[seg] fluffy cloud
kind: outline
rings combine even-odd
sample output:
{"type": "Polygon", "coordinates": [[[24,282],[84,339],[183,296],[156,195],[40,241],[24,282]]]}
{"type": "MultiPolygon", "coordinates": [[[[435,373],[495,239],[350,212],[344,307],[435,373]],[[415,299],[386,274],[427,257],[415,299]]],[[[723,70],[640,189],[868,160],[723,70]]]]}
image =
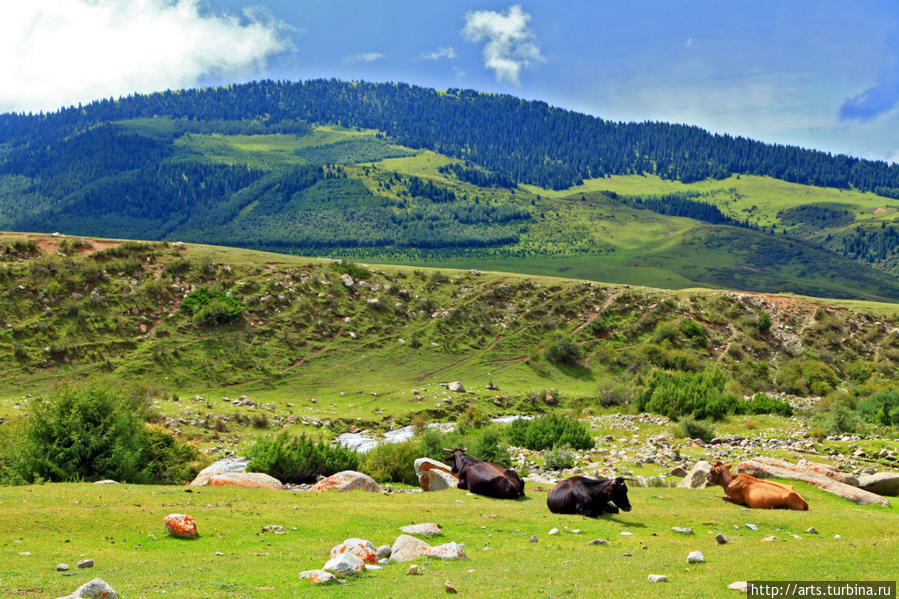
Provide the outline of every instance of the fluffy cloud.
{"type": "Polygon", "coordinates": [[[450,59],[454,59],[457,55],[455,49],[451,47],[442,47],[430,53],[424,53],[420,55],[420,58],[424,60],[433,60],[435,61],[443,58],[450,59]]]}
{"type": "Polygon", "coordinates": [[[385,56],[381,53],[377,52],[364,52],[358,54],[347,56],[343,58],[343,62],[348,64],[373,62],[385,56]]]}
{"type": "Polygon", "coordinates": [[[520,70],[544,61],[540,49],[534,41],[535,36],[528,26],[531,16],[523,11],[520,5],[514,5],[504,13],[484,10],[467,12],[466,21],[462,34],[466,40],[474,42],[486,41],[483,51],[484,63],[486,68],[493,70],[498,81],[506,80],[518,85],[520,70]]]}
{"type": "Polygon", "coordinates": [[[61,106],[106,97],[171,88],[189,87],[206,75],[242,75],[262,66],[268,57],[291,48],[286,26],[257,10],[246,9],[242,15],[212,14],[201,9],[200,0],[28,0],[5,3],[0,12],[0,111],[25,111],[52,110],[61,106]]]}
{"type": "Polygon", "coordinates": [[[899,30],[893,30],[887,37],[882,59],[884,63],[881,67],[875,84],[864,91],[846,99],[840,108],[839,115],[842,120],[850,120],[869,121],[893,109],[899,102],[899,30]]]}

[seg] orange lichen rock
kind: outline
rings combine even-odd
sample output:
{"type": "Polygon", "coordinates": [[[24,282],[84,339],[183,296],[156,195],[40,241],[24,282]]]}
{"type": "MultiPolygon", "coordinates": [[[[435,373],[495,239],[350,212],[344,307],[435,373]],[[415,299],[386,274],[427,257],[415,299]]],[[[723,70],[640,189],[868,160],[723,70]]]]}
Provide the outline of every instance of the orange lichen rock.
{"type": "Polygon", "coordinates": [[[339,545],[332,548],[330,554],[330,558],[334,559],[345,553],[351,553],[361,559],[365,563],[377,565],[377,551],[373,544],[366,540],[356,538],[352,538],[346,540],[339,545]]]}
{"type": "Polygon", "coordinates": [[[177,538],[190,539],[196,539],[198,535],[196,521],[191,517],[184,514],[169,514],[164,521],[165,528],[168,534],[177,538]]]}

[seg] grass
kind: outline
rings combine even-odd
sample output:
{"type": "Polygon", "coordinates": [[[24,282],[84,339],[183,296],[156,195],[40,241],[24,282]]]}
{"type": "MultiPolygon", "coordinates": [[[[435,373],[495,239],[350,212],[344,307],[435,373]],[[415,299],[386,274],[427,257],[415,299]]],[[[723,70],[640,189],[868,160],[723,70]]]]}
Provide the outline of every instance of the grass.
{"type": "Polygon", "coordinates": [[[858,507],[801,483],[794,484],[811,505],[810,512],[747,510],[720,501],[721,489],[689,490],[672,488],[630,489],[632,512],[597,519],[551,514],[545,506],[546,486],[529,485],[527,500],[504,501],[472,496],[458,489],[430,494],[313,494],[230,488],[198,488],[188,495],[183,488],[123,485],[55,484],[0,489],[0,555],[5,565],[0,573],[0,591],[7,596],[63,596],[95,576],[108,581],[121,597],[263,598],[303,595],[311,592],[297,573],[322,566],[331,548],[350,536],[365,538],[377,545],[392,543],[403,525],[431,520],[443,526],[444,537],[430,542],[464,542],[467,561],[418,560],[423,576],[405,576],[407,565],[398,564],[348,580],[347,584],[322,592],[341,597],[373,597],[442,595],[444,581],[450,580],[465,597],[603,595],[721,597],[730,581],[751,579],[796,580],[888,579],[894,576],[899,539],[888,532],[899,524],[899,508],[858,507]],[[194,516],[201,536],[194,542],[169,538],[161,528],[164,515],[176,512],[194,516]],[[706,564],[687,565],[686,554],[697,549],[705,554],[706,564]],[[650,587],[647,574],[667,574],[669,583],[650,587]],[[81,556],[95,559],[91,571],[74,568],[81,556]],[[267,524],[284,525],[287,535],[260,532],[267,524]],[[60,561],[73,567],[68,577],[54,570],[60,561]],[[692,536],[672,532],[673,525],[695,529],[692,536]],[[720,531],[731,541],[720,547],[713,538],[720,531]],[[608,539],[608,546],[586,546],[594,538],[608,539]],[[771,534],[787,540],[780,542],[761,542],[771,534]],[[802,531],[813,525],[821,535],[806,535],[802,531]],[[563,530],[557,537],[546,535],[551,528],[563,530]],[[743,524],[755,523],[760,530],[750,531],[743,524]],[[528,543],[530,535],[537,535],[539,543],[528,543]]]}

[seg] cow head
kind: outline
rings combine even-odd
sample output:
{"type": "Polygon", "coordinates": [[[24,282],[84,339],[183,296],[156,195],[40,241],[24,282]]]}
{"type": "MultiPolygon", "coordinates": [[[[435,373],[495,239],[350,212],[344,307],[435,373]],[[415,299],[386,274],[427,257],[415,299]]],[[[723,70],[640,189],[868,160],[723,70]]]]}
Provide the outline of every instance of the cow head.
{"type": "Polygon", "coordinates": [[[608,495],[608,500],[613,503],[621,510],[626,512],[631,510],[631,506],[628,499],[627,493],[628,489],[624,477],[618,477],[613,480],[611,484],[606,487],[605,491],[608,495]]]}
{"type": "Polygon", "coordinates": [[[732,467],[732,464],[724,464],[720,461],[716,461],[715,465],[711,469],[706,478],[707,484],[716,484],[721,486],[725,486],[732,476],[730,471],[732,467]]]}
{"type": "Polygon", "coordinates": [[[462,459],[465,455],[466,449],[462,448],[451,449],[444,448],[445,451],[449,452],[447,456],[445,456],[444,461],[450,464],[452,474],[459,474],[462,466],[462,459]]]}

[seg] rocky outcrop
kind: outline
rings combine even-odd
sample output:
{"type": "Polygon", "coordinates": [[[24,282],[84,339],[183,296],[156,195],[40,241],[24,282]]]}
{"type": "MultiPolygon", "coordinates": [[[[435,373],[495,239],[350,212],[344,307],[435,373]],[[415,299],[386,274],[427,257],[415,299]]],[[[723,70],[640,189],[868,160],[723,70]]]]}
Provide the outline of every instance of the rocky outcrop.
{"type": "Polygon", "coordinates": [[[899,473],[891,472],[882,472],[874,474],[862,476],[859,480],[859,484],[860,488],[866,491],[880,495],[899,496],[899,473]]]}
{"type": "Polygon", "coordinates": [[[736,471],[760,478],[779,478],[802,481],[849,500],[861,505],[877,504],[889,506],[889,502],[882,497],[859,488],[839,482],[829,477],[782,460],[771,458],[759,458],[743,462],[737,466],[736,471]]]}
{"type": "MultiPolygon", "coordinates": [[[[859,481],[855,476],[840,471],[838,467],[833,465],[813,462],[802,459],[796,465],[807,470],[833,479],[839,482],[853,486],[859,486],[859,481]]],[[[760,458],[761,461],[765,461],[770,458],[760,458]]]]}
{"type": "Polygon", "coordinates": [[[452,473],[450,467],[438,461],[428,458],[420,458],[415,460],[414,465],[415,472],[421,487],[424,491],[437,491],[456,487],[458,482],[456,475],[452,473]]]}
{"type": "Polygon", "coordinates": [[[346,491],[361,490],[373,492],[382,492],[383,490],[380,485],[369,476],[359,472],[353,471],[343,471],[321,480],[308,490],[315,492],[336,491],[346,491]]]}
{"type": "Polygon", "coordinates": [[[268,474],[256,472],[233,472],[229,473],[214,475],[209,478],[208,485],[213,486],[220,486],[231,485],[240,487],[279,490],[284,489],[284,485],[278,480],[268,474]]]}
{"type": "Polygon", "coordinates": [[[209,485],[210,481],[213,476],[222,475],[235,472],[246,472],[248,461],[245,457],[235,457],[231,458],[227,458],[217,461],[200,471],[193,481],[190,484],[190,486],[202,486],[209,485]]]}

